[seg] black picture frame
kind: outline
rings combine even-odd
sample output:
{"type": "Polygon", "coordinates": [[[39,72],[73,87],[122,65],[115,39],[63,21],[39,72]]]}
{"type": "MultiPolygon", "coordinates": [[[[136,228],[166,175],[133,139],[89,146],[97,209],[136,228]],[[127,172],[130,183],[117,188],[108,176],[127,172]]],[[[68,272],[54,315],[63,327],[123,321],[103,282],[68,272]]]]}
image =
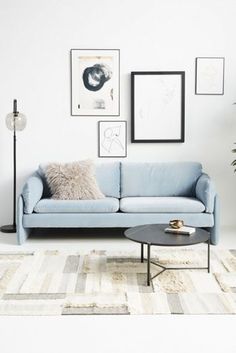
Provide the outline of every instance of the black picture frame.
{"type": "Polygon", "coordinates": [[[100,120],[102,121],[98,121],[98,157],[101,158],[126,158],[127,156],[127,121],[125,120],[100,120]],[[106,124],[109,128],[109,125],[114,128],[116,126],[114,125],[119,125],[119,123],[125,124],[124,125],[124,135],[122,139],[122,143],[124,140],[124,154],[112,154],[112,152],[110,153],[105,154],[101,152],[102,148],[101,147],[101,136],[102,124],[106,124]]]}
{"type": "MultiPolygon", "coordinates": [[[[131,142],[134,143],[183,143],[185,140],[185,71],[132,71],[131,74],[131,142]],[[179,119],[179,136],[176,138],[166,136],[155,138],[146,138],[148,137],[142,138],[137,138],[136,133],[136,108],[135,104],[136,86],[135,78],[142,76],[147,77],[148,75],[156,77],[158,74],[163,80],[164,76],[169,77],[171,75],[178,76],[180,80],[179,103],[180,116],[176,117],[179,119]]],[[[157,97],[157,99],[162,99],[161,97],[157,97]]]]}
{"type": "Polygon", "coordinates": [[[225,70],[225,57],[210,57],[206,56],[208,57],[196,57],[195,60],[195,95],[224,95],[224,90],[225,70]],[[220,86],[220,87],[218,92],[214,91],[213,89],[211,92],[209,87],[209,91],[205,90],[201,91],[198,86],[198,81],[200,73],[198,68],[200,61],[212,61],[222,61],[222,67],[218,69],[221,70],[222,77],[221,78],[222,83],[218,85],[220,86]]]}
{"type": "Polygon", "coordinates": [[[70,50],[70,115],[72,116],[85,117],[103,117],[116,116],[116,117],[120,116],[120,49],[83,49],[73,48],[71,49],[70,50]],[[101,52],[102,53],[106,53],[116,52],[117,54],[117,61],[118,59],[117,67],[117,71],[116,76],[118,77],[117,82],[117,96],[118,94],[117,103],[117,113],[112,113],[108,112],[101,115],[98,111],[93,113],[75,113],[73,93],[74,89],[73,88],[74,84],[73,83],[73,53],[77,51],[77,52],[80,51],[85,53],[90,52],[94,52],[94,54],[92,55],[99,57],[101,52]]]}

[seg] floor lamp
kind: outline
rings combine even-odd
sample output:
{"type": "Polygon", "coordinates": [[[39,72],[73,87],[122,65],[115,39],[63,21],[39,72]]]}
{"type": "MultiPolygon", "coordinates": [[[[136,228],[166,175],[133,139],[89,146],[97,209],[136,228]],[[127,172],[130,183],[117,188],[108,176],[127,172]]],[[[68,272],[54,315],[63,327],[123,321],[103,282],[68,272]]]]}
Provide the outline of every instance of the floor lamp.
{"type": "Polygon", "coordinates": [[[16,131],[23,131],[26,126],[26,117],[22,114],[17,111],[17,101],[16,98],[13,102],[13,113],[8,114],[6,117],[6,125],[9,130],[13,131],[13,224],[7,225],[5,225],[0,228],[1,232],[8,233],[12,233],[16,232],[16,131]]]}

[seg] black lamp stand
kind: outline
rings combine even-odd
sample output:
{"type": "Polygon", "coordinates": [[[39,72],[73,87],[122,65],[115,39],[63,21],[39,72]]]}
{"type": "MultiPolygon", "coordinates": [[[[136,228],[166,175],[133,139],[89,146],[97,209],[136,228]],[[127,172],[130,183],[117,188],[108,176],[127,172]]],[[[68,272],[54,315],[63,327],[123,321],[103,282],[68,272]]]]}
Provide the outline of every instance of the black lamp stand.
{"type": "MultiPolygon", "coordinates": [[[[13,136],[13,224],[7,225],[5,225],[0,228],[1,232],[8,233],[15,233],[16,231],[16,134],[15,125],[14,123],[13,136]]],[[[13,102],[13,113],[16,118],[18,115],[17,106],[17,102],[16,98],[13,102]]]]}

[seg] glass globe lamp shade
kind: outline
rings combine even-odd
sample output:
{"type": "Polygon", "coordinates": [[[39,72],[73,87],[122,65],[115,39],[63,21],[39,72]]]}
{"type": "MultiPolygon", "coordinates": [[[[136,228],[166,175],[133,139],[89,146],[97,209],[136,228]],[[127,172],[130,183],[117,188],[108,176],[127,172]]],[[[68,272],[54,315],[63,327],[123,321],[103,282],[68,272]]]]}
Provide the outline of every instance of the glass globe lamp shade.
{"type": "Polygon", "coordinates": [[[21,131],[25,129],[27,120],[26,117],[22,113],[11,113],[6,116],[6,125],[9,130],[14,131],[12,130],[21,131]]]}

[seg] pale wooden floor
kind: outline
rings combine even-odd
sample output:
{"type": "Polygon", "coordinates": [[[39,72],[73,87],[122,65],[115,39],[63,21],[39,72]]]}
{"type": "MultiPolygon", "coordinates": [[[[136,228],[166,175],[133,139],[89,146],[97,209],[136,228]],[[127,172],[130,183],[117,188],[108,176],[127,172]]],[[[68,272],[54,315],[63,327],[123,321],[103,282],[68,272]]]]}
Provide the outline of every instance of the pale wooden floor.
{"type": "MultiPolygon", "coordinates": [[[[63,230],[58,230],[54,229],[52,230],[40,230],[33,233],[22,246],[18,246],[16,240],[16,234],[12,234],[0,233],[0,251],[18,251],[42,249],[62,249],[69,250],[77,247],[83,251],[95,249],[110,250],[131,250],[138,249],[139,245],[125,238],[122,230],[103,229],[97,230],[77,230],[73,229],[63,230]]],[[[222,227],[221,232],[220,241],[217,247],[224,248],[236,248],[236,228],[228,227],[222,227]]],[[[197,246],[200,247],[204,247],[204,243],[197,246]]]]}

